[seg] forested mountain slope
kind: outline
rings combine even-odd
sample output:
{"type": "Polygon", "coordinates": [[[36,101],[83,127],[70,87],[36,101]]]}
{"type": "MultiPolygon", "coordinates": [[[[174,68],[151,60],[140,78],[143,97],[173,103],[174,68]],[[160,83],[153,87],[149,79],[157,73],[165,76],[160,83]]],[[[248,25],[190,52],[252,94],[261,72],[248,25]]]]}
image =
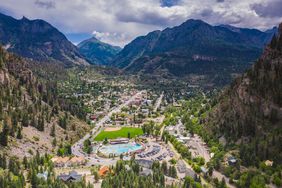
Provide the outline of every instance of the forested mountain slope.
{"type": "Polygon", "coordinates": [[[244,72],[260,55],[265,44],[269,42],[274,32],[264,32],[254,29],[249,29],[237,28],[229,26],[212,26],[200,20],[188,20],[182,24],[172,28],[168,28],[162,31],[154,31],[145,36],[138,37],[126,46],[115,58],[112,64],[130,73],[151,74],[151,75],[162,76],[190,77],[192,79],[204,79],[212,84],[223,85],[229,82],[235,74],[244,72]]]}
{"type": "Polygon", "coordinates": [[[259,161],[266,160],[274,160],[274,163],[281,164],[282,158],[282,85],[282,24],[280,24],[279,30],[279,34],[273,38],[271,42],[264,51],[263,54],[250,70],[232,84],[231,87],[222,94],[217,105],[209,115],[206,122],[206,129],[218,137],[224,137],[231,145],[234,143],[240,146],[240,156],[244,165],[257,165],[259,161]]]}
{"type": "Polygon", "coordinates": [[[84,55],[92,64],[104,65],[108,65],[110,63],[117,53],[121,51],[121,48],[117,46],[113,46],[111,45],[100,41],[94,37],[91,38],[86,40],[85,40],[78,44],[78,46],[80,53],[84,55]]]}
{"type": "Polygon", "coordinates": [[[48,23],[43,20],[30,20],[24,17],[22,19],[18,20],[0,13],[0,43],[4,48],[21,56],[42,62],[58,62],[68,66],[76,64],[80,65],[84,65],[89,64],[79,52],[76,46],[75,46],[59,31],[54,27],[48,23]]]}
{"type": "Polygon", "coordinates": [[[56,146],[64,147],[78,139],[81,136],[90,128],[87,125],[75,117],[79,108],[67,101],[59,97],[56,83],[45,80],[39,80],[27,66],[29,63],[27,60],[6,52],[4,49],[0,48],[0,134],[0,149],[1,153],[6,153],[11,156],[15,155],[19,157],[32,155],[37,150],[43,153],[48,152],[48,153],[55,152],[56,146]]]}

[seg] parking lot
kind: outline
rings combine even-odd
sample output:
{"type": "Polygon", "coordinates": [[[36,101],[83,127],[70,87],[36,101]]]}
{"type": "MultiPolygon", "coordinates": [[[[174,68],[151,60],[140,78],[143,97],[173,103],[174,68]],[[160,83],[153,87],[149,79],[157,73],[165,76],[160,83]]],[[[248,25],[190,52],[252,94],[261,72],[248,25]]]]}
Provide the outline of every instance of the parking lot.
{"type": "Polygon", "coordinates": [[[198,135],[194,135],[194,137],[191,137],[191,138],[187,144],[185,144],[189,147],[189,151],[191,151],[192,156],[195,157],[200,156],[204,158],[206,163],[207,162],[210,160],[210,154],[208,148],[204,142],[198,135]]]}
{"type": "Polygon", "coordinates": [[[167,161],[174,157],[174,153],[166,146],[160,143],[149,140],[147,144],[145,144],[145,148],[146,147],[144,151],[136,156],[137,159],[143,159],[155,161],[160,161],[167,160],[167,161]]]}

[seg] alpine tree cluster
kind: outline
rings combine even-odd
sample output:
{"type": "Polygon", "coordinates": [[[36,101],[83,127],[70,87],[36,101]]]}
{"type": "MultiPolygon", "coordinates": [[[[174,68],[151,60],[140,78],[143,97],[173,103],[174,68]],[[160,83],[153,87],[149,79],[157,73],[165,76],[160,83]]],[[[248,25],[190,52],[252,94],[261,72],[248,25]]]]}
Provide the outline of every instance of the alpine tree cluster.
{"type": "Polygon", "coordinates": [[[179,186],[173,185],[166,185],[165,182],[165,176],[164,171],[167,171],[166,167],[161,167],[160,163],[158,162],[154,163],[152,167],[152,174],[147,176],[144,176],[140,174],[142,170],[142,167],[133,160],[129,161],[131,162],[117,161],[116,165],[113,170],[113,173],[109,174],[103,181],[102,184],[102,188],[113,188],[111,187],[120,188],[129,188],[133,187],[140,188],[144,188],[148,187],[153,188],[175,188],[179,186]],[[126,168],[126,164],[127,165],[131,168],[130,169],[126,168]]]}
{"type": "MultiPolygon", "coordinates": [[[[37,78],[29,68],[29,62],[17,56],[7,53],[0,47],[0,76],[1,78],[0,85],[0,145],[7,146],[11,137],[22,139],[22,128],[30,126],[34,127],[39,131],[44,131],[47,123],[48,124],[52,122],[52,124],[56,123],[64,129],[67,129],[70,116],[69,114],[85,120],[86,114],[82,107],[83,103],[64,98],[60,94],[57,82],[52,80],[37,78]]],[[[55,129],[53,124],[53,127],[50,133],[51,136],[55,136],[55,129]]]]}

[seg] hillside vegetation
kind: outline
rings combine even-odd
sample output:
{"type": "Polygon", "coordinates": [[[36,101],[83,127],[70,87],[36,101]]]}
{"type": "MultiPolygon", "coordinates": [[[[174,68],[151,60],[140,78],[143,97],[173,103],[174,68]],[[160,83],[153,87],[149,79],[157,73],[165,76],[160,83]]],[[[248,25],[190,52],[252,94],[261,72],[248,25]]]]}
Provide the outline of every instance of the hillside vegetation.
{"type": "Polygon", "coordinates": [[[261,57],[248,72],[234,82],[231,87],[222,94],[217,105],[209,115],[207,122],[207,130],[221,138],[225,138],[229,145],[235,144],[239,146],[240,156],[243,164],[247,166],[254,165],[258,165],[261,160],[272,160],[277,164],[281,164],[282,158],[282,149],[281,145],[282,141],[282,76],[282,25],[279,26],[279,35],[274,37],[271,42],[266,48],[262,56],[261,57]]]}
{"type": "Polygon", "coordinates": [[[87,125],[80,120],[76,118],[76,111],[72,111],[75,107],[71,102],[59,97],[56,83],[45,80],[39,80],[28,67],[29,62],[24,59],[9,53],[1,48],[0,51],[0,126],[0,142],[1,152],[8,152],[9,155],[17,155],[21,157],[25,155],[32,155],[36,149],[42,152],[54,152],[57,145],[61,147],[67,143],[71,143],[81,136],[89,129],[87,125]]]}

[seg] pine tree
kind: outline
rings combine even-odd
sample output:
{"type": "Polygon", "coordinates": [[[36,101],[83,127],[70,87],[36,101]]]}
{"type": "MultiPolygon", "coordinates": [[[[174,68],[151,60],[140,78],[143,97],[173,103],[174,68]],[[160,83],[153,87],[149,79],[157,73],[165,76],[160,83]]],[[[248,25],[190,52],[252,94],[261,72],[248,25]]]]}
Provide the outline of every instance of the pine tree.
{"type": "Polygon", "coordinates": [[[173,178],[177,178],[177,172],[175,166],[172,166],[172,176],[173,178]]]}
{"type": "Polygon", "coordinates": [[[4,68],[3,54],[1,52],[0,55],[0,69],[4,68]]]}
{"type": "Polygon", "coordinates": [[[8,144],[8,140],[9,130],[8,126],[6,122],[4,122],[3,129],[0,135],[0,144],[3,146],[7,146],[8,144]]]}
{"type": "Polygon", "coordinates": [[[55,137],[52,142],[52,146],[55,147],[57,145],[57,141],[55,137]]]}
{"type": "Polygon", "coordinates": [[[53,124],[51,129],[50,136],[55,137],[55,124],[53,124]]]}
{"type": "Polygon", "coordinates": [[[31,184],[33,188],[36,188],[38,184],[36,175],[34,171],[32,171],[31,176],[31,184]]]}
{"type": "Polygon", "coordinates": [[[0,122],[3,118],[3,111],[2,100],[0,98],[0,122]]]}
{"type": "Polygon", "coordinates": [[[38,127],[37,128],[38,130],[43,132],[44,130],[44,120],[43,116],[42,116],[38,118],[38,127]]]}
{"type": "Polygon", "coordinates": [[[10,158],[8,167],[11,172],[15,175],[19,175],[19,171],[20,167],[19,168],[19,163],[16,158],[10,158]]]}
{"type": "Polygon", "coordinates": [[[168,173],[167,163],[168,162],[164,161],[161,166],[163,173],[166,174],[168,173]]]}
{"type": "Polygon", "coordinates": [[[59,126],[63,128],[64,129],[66,129],[67,125],[67,120],[65,115],[64,117],[60,117],[59,122],[59,126]]]}
{"type": "Polygon", "coordinates": [[[7,167],[7,163],[5,155],[3,154],[4,155],[0,155],[0,166],[2,169],[6,169],[7,167]]]}
{"type": "Polygon", "coordinates": [[[18,130],[17,135],[17,139],[22,139],[22,134],[21,130],[22,132],[22,127],[19,127],[18,130]]]}
{"type": "Polygon", "coordinates": [[[129,131],[127,135],[128,139],[132,138],[131,137],[131,135],[129,131]]]}
{"type": "Polygon", "coordinates": [[[31,126],[36,127],[37,127],[37,124],[34,116],[32,116],[31,120],[31,124],[30,122],[31,126]]]}
{"type": "Polygon", "coordinates": [[[17,116],[16,112],[13,112],[12,115],[11,120],[12,118],[12,127],[10,132],[10,136],[14,137],[16,132],[18,123],[17,116]]]}
{"type": "Polygon", "coordinates": [[[94,171],[94,176],[95,182],[99,182],[98,181],[100,177],[99,178],[99,173],[96,171],[94,171]]]}
{"type": "Polygon", "coordinates": [[[27,169],[28,167],[28,161],[26,156],[24,156],[23,161],[24,168],[27,169]]]}

